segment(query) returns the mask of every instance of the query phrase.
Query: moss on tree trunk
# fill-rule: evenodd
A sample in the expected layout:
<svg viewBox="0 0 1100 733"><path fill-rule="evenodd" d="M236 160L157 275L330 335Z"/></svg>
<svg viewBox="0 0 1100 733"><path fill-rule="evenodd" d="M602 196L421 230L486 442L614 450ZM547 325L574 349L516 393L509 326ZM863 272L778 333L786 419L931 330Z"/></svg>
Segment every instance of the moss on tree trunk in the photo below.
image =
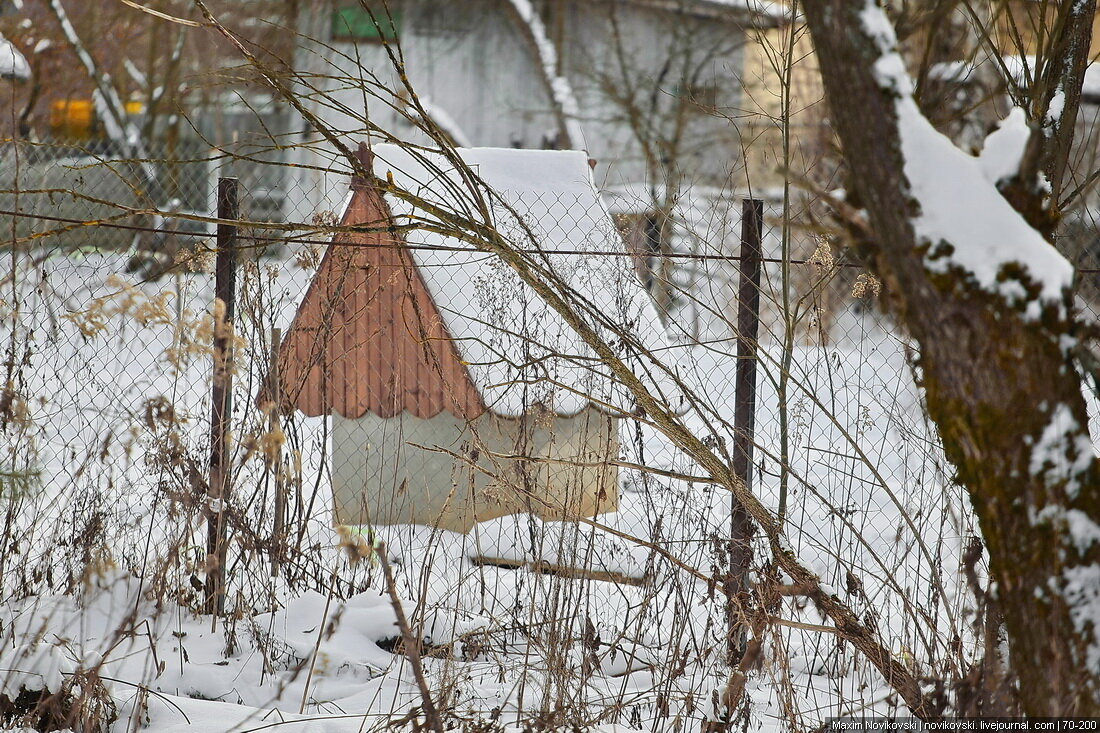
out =
<svg viewBox="0 0 1100 733"><path fill-rule="evenodd" d="M1069 353L1077 328L1069 316L1069 294L1062 305L1047 303L1039 320L1027 318L1022 308L981 289L961 272L931 273L924 265L925 244L918 240L911 221L920 211L908 196L893 92L881 88L872 69L881 52L863 24L864 1L827 0L804 4L854 193L865 207L874 233L867 264L886 284L892 310L920 347L915 367L924 388L929 414L939 428L946 454L957 470L957 480L968 490L988 549L995 596L1004 614L1021 710L1032 716L1100 716L1100 651L1096 623L1087 616L1093 603L1100 614L1100 525L1100 478L1088 444L1087 416L1080 377Z"/></svg>

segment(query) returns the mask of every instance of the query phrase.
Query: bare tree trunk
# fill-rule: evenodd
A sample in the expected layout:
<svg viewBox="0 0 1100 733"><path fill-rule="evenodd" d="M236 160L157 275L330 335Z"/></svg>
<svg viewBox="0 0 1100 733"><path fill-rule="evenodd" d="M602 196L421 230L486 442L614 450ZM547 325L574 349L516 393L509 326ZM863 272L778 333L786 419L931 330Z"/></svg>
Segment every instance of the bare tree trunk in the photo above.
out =
<svg viewBox="0 0 1100 733"><path fill-rule="evenodd" d="M146 205L155 206L160 203L160 187L155 168L149 160L145 143L133 121L130 117L109 73L95 60L73 26L62 0L49 0L47 6L60 26L66 41L83 66L95 89L93 95L96 111L101 118L109 138L133 160L131 164L143 186Z"/></svg>
<svg viewBox="0 0 1100 733"><path fill-rule="evenodd" d="M1032 137L1041 147L1038 164L1052 188L1051 198L1055 202L1059 201L1072 147L1085 72L1090 62L1090 49L1096 5L1095 0L1061 0L1050 46L1046 54L1046 63L1042 73L1037 119L1042 120L1046 135Z"/></svg>
<svg viewBox="0 0 1100 733"><path fill-rule="evenodd" d="M947 455L957 469L957 479L968 491L979 518L1010 642L1010 663L1019 681L1018 698L1024 712L1036 716L1100 716L1100 618L1091 614L1100 599L1100 526L1100 478L1088 439L1086 407L1068 343L1075 343L1079 329L1068 314L1069 294L1062 305L1045 302L1040 318L1028 318L1022 308L950 271L937 273L926 266L925 253L932 243L919 240L913 222L920 213L906 180L897 107L899 91L881 83L875 64L885 56L880 26L869 27L867 14L881 12L863 0L823 0L803 4L850 176L850 187L866 210L874 237L860 247L871 269L885 282L896 317L920 345L916 364L931 416L939 428ZM1064 168L1053 159L1069 150L1059 138L1051 151L1033 157L1045 171L1056 172ZM1063 86L1068 114L1080 93L1079 75L1076 88ZM1037 193L1011 202L1042 208ZM1085 2L1089 25L1095 6ZM1045 450L1053 438L1058 454Z"/></svg>
<svg viewBox="0 0 1100 733"><path fill-rule="evenodd" d="M524 40L532 53L532 59L541 72L540 77L550 98L558 127L556 147L560 149L587 148L580 125L577 102L570 83L559 63L558 54L530 0L506 0L505 6L513 16Z"/></svg>

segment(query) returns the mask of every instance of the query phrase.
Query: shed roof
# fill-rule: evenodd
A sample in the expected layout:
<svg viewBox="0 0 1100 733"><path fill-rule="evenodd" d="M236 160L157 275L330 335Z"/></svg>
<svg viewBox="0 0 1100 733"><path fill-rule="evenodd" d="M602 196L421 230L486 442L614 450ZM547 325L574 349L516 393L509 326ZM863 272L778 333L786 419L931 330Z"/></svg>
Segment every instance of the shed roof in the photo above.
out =
<svg viewBox="0 0 1100 733"><path fill-rule="evenodd" d="M390 216L378 192L358 185L349 199L341 221L342 226L366 225L370 231L342 232L334 238L300 306L278 356L282 407L296 408L311 416L335 413L352 419L370 412L386 418L405 412L425 419L446 411L464 417L477 417L486 409L406 248L398 237L384 230Z"/></svg>
<svg viewBox="0 0 1100 733"><path fill-rule="evenodd" d="M680 0L630 0L636 4L659 8L670 12L694 14L703 17L718 19L729 18L757 27L773 27L783 20L788 11L783 0L694 0L687 2Z"/></svg>
<svg viewBox="0 0 1100 733"><path fill-rule="evenodd" d="M445 410L469 419L487 410L502 416L519 416L537 405L562 415L574 415L591 404L608 411L631 410L633 401L564 319L497 257L456 238L424 227L442 226L440 219L424 209L460 212L478 222L478 203L487 201L491 221L498 231L529 254L532 263L588 304L584 318L627 357L664 346L664 336L651 301L635 277L620 237L592 181L587 157L583 152L488 149L459 149L459 157L480 180L471 183L443 155L380 144L373 149L373 172L421 200L417 204L364 187L355 192L343 217L344 224L384 224L369 231L336 236L289 332L283 351L284 399L311 415L334 411L353 419L369 411L388 417L403 411L427 418ZM628 339L612 334L603 321L628 327ZM402 234L385 231L391 222Z"/></svg>

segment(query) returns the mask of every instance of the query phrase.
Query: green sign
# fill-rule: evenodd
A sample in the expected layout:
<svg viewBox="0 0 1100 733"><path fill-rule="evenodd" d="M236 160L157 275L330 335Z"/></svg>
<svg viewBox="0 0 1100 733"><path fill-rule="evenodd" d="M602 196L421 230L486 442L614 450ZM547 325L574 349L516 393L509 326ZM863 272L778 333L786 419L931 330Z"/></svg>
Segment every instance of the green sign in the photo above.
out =
<svg viewBox="0 0 1100 733"><path fill-rule="evenodd" d="M397 42L400 23L400 14L395 12L388 14L383 6L373 10L373 16L363 5L357 4L334 9L332 19L332 36L333 40L381 42Z"/></svg>

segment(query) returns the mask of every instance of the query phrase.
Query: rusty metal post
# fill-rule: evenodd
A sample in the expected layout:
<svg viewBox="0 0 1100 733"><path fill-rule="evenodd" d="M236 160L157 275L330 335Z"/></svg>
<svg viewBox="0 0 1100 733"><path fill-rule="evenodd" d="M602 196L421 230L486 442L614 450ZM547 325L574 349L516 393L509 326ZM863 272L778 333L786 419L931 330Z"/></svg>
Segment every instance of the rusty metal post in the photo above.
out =
<svg viewBox="0 0 1100 733"><path fill-rule="evenodd" d="M736 475L751 489L756 404L757 344L759 330L760 284L762 260L763 204L761 200L745 199L742 206L737 323L737 357L735 377L735 431L732 460L732 467ZM747 579L752 557L752 540L755 528L745 508L734 498L731 511L729 557L729 570L726 583L730 665L739 662L744 652L746 640L743 609L749 606L750 598Z"/></svg>
<svg viewBox="0 0 1100 733"><path fill-rule="evenodd" d="M205 610L217 617L224 609L226 560L227 556L226 537L227 533L226 506L231 493L228 438L231 409L236 262L237 254L237 222L240 216L237 178L222 178L218 181L218 197L216 245L213 358L211 433L211 460L208 492L207 545L207 569L205 589Z"/></svg>
<svg viewBox="0 0 1100 733"><path fill-rule="evenodd" d="M278 440L273 443L275 447L272 455L265 455L265 461L273 476L274 484L274 510L271 557L271 577L278 577L284 555L286 508L287 503L286 486L282 462L282 443ZM279 356L281 349L281 329L273 328L271 334L271 352L269 370L269 386L273 401L268 418L268 430L273 436L282 430L280 422L282 398L282 388L279 370Z"/></svg>

